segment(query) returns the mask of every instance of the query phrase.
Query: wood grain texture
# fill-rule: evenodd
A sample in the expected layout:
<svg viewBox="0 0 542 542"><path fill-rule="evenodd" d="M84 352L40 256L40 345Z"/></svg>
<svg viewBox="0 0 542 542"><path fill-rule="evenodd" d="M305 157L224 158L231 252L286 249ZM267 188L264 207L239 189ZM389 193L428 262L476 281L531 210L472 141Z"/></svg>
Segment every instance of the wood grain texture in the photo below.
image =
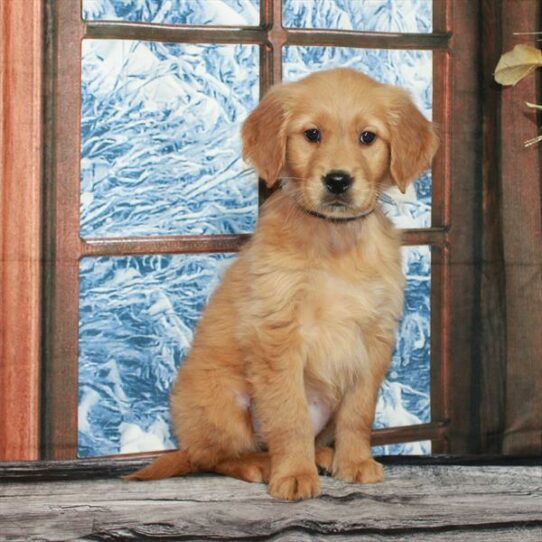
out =
<svg viewBox="0 0 542 542"><path fill-rule="evenodd" d="M0 483L13 482L42 482L91 479L116 478L140 469L147 465L161 454L135 454L130 456L68 460L48 461L40 461L0 462ZM429 456L413 456L397 455L377 456L376 459L384 465L399 466L418 466L443 467L448 466L483 467L493 466L506 467L542 467L542 457L509 456L497 455L479 455L463 456L442 454Z"/></svg>
<svg viewBox="0 0 542 542"><path fill-rule="evenodd" d="M540 330L542 319L542 206L541 165L542 145L525 148L523 142L539 134L540 116L525 107L524 102L542 103L536 76L532 74L514 87L504 88L501 95L501 133L502 213L504 265L506 288L506 345L507 351L506 374L506 414L503 447L504 453L542 454L542 334ZM529 0L503 0L503 51L507 51L518 43L527 43L540 47L534 36L516 36L514 32L532 32L540 29L540 3Z"/></svg>
<svg viewBox="0 0 542 542"><path fill-rule="evenodd" d="M44 311L47 316L44 322L44 376L42 410L42 457L55 458L75 458L77 451L78 359L79 315L79 250L81 242L79 235L80 158L81 42L83 30L80 14L80 3L67 0L47 2L47 35L46 70L47 74L46 117L45 127L48 144L45 149L45 182L46 188L44 262Z"/></svg>
<svg viewBox="0 0 542 542"><path fill-rule="evenodd" d="M200 475L147 483L125 482L117 479L69 480L56 482L4 483L0 485L0 540L211 540L318 540L326 538L341 540L508 540L537 541L542 538L542 470L540 466L524 467L386 466L387 481L376 485L347 484L322 476L322 497L294 504L278 501L268 497L264 486L211 475Z"/></svg>
<svg viewBox="0 0 542 542"><path fill-rule="evenodd" d="M41 97L42 67L42 0L37 0L0 2L0 224L0 459L36 459L38 454L38 416L40 328L41 186L42 101Z"/></svg>
<svg viewBox="0 0 542 542"><path fill-rule="evenodd" d="M449 124L451 143L451 192L449 246L449 283L448 330L449 336L445 337L449 348L450 453L481 453L478 446L479 406L480 391L478 387L477 347L480 333L480 322L476 319L477 303L476 263L478 244L476 238L480 233L474 218L481 216L480 188L481 172L481 119L478 45L480 22L480 2L454 1L451 5L453 34L451 43L452 55L451 71L454 89L451 104L452 118Z"/></svg>
<svg viewBox="0 0 542 542"><path fill-rule="evenodd" d="M153 24L128 22L92 21L86 24L85 38L117 39L187 43L262 43L269 39L269 26L228 28L208 26L185 26L151 23ZM280 32L290 45L314 45L393 49L431 49L446 48L450 35L442 32L422 33L367 32L342 30L300 29L288 29L280 27ZM281 7L279 3L274 4Z"/></svg>
<svg viewBox="0 0 542 542"><path fill-rule="evenodd" d="M480 209L475 218L475 240L477 255L475 298L475 319L478 323L478 339L473 349L476 376L473 380L473 391L479 398L479 417L478 432L471 432L472 446L485 453L501 453L505 411L506 362L506 326L505 285L502 246L502 194L500 188L500 164L499 160L500 138L499 128L500 116L499 99L500 87L494 80L494 72L501 50L501 4L492 0L484 0L481 4L481 40L479 45L481 80L482 136L482 171L477 193Z"/></svg>

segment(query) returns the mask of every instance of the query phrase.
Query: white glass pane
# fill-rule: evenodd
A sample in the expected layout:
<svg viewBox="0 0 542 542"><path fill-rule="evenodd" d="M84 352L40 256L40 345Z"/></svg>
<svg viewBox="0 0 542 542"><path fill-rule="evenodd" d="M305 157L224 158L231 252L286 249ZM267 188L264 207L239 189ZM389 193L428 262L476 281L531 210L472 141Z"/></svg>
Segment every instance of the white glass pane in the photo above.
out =
<svg viewBox="0 0 542 542"><path fill-rule="evenodd" d="M431 359L430 344L431 298L431 255L429 246L414 246L402 248L403 270L407 280L404 311L398 329L396 346L391 365L384 383L381 388L377 405L375 428L392 427L428 423L430 419L430 363Z"/></svg>
<svg viewBox="0 0 542 542"><path fill-rule="evenodd" d="M255 45L196 45L114 40L84 40L83 45L82 80L81 209L81 237L139 236L183 234L222 234L251 232L256 221L258 194L256 175L242 162L239 132L242 121L258 101L258 51Z"/></svg>
<svg viewBox="0 0 542 542"><path fill-rule="evenodd" d="M304 28L335 29L357 31L383 32L420 33L432 32L432 0L283 0L283 23L285 27Z"/></svg>
<svg viewBox="0 0 542 542"><path fill-rule="evenodd" d="M169 393L178 369L188 350L201 312L226 267L231 261L233 254L192 255L84 258L80 265L80 343L79 364L78 453L80 457L158 450L176 446L170 428L168 404Z"/></svg>
<svg viewBox="0 0 542 542"><path fill-rule="evenodd" d="M187 25L247 26L257 26L259 22L259 0L83 0L83 19L92 20L127 21L153 23Z"/></svg>

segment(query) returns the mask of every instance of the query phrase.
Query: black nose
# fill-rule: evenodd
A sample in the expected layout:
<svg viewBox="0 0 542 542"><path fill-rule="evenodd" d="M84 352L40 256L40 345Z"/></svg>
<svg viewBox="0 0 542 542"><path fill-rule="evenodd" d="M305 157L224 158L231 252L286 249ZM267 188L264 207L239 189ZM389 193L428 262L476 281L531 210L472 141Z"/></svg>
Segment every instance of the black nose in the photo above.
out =
<svg viewBox="0 0 542 542"><path fill-rule="evenodd" d="M347 191L353 182L351 175L344 171L336 170L338 171L332 171L323 177L323 181L328 191L334 194L341 194Z"/></svg>

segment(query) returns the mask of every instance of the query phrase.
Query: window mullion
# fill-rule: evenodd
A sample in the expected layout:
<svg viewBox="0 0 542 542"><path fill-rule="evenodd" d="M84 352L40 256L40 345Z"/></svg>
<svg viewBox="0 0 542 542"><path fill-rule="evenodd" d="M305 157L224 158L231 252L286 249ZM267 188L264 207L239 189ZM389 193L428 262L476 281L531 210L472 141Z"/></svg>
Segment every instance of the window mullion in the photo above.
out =
<svg viewBox="0 0 542 542"><path fill-rule="evenodd" d="M81 242L81 256L121 256L151 254L172 254L214 252L237 252L250 237L249 233L248 234L226 235L178 236L157 236L122 238L98 238L86 239Z"/></svg>

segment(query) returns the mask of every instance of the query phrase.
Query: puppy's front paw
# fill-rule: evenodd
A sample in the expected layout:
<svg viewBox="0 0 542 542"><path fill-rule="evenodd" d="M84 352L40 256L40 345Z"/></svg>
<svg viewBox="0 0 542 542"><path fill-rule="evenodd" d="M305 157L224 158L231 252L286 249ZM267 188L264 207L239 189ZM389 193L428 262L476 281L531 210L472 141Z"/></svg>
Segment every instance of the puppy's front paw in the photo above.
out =
<svg viewBox="0 0 542 542"><path fill-rule="evenodd" d="M383 466L371 458L364 461L353 461L343 462L335 464L333 472L333 476L338 479L349 482L366 483L375 483L384 481L385 476Z"/></svg>
<svg viewBox="0 0 542 542"><path fill-rule="evenodd" d="M276 498L288 500L299 500L314 497L320 495L320 482L316 473L309 472L302 473L271 478L269 485L268 491L270 495Z"/></svg>

